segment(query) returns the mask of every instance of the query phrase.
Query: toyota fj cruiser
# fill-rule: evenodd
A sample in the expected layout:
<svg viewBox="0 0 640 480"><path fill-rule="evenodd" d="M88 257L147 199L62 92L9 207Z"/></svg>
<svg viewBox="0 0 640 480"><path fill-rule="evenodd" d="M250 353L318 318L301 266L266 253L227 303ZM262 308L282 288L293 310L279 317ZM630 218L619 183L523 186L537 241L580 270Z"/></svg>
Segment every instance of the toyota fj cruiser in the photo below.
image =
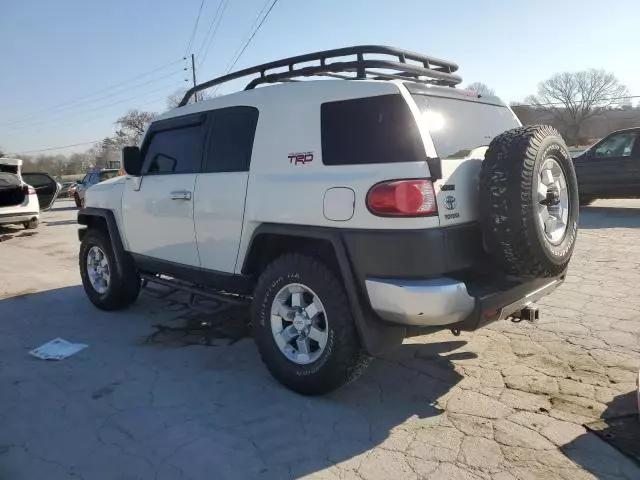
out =
<svg viewBox="0 0 640 480"><path fill-rule="evenodd" d="M152 121L140 146L123 149L125 175L93 186L86 193L86 207L78 213L81 279L89 299L103 311L126 308L138 297L142 279L175 285L192 293L223 292L251 296L254 334L262 359L275 378L301 394L326 394L356 377L371 358L401 343L409 330L418 327L450 328L454 334L506 318L533 318L538 314L533 302L554 290L563 281L577 235L578 193L571 157L560 135L549 126L522 126L509 107L497 98L455 88L461 81L455 64L400 49L376 46L360 46L302 55L242 70L193 87L176 108ZM243 91L195 103L188 102L196 92L251 75L256 76ZM310 76L330 79L299 81Z"/></svg>

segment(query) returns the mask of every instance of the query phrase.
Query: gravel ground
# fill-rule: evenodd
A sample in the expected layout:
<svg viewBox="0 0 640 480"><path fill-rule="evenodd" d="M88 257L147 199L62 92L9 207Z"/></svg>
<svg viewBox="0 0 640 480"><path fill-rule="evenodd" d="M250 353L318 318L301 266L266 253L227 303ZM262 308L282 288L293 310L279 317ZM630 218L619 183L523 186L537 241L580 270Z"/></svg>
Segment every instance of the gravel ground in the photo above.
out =
<svg viewBox="0 0 640 480"><path fill-rule="evenodd" d="M66 200L44 215L37 235L21 237L22 229L1 228L0 235L11 235L0 246L0 479L245 479L249 478L414 479L640 479L640 467L584 429L583 423L635 410L635 380L640 362L640 201L635 201L600 201L582 211L578 245L566 284L544 300L540 324L500 322L477 332L456 337L447 332L411 338L404 345L374 364L356 383L323 398L302 398L280 387L263 368L246 328L246 311L236 311L212 317L185 309L184 298L161 291L145 292L135 306L125 312L105 313L92 308L79 284L75 209ZM58 336L90 347L61 362L46 362L27 356L28 350ZM198 327L204 319L214 325L205 339L198 329L187 332L158 330L154 325Z"/></svg>

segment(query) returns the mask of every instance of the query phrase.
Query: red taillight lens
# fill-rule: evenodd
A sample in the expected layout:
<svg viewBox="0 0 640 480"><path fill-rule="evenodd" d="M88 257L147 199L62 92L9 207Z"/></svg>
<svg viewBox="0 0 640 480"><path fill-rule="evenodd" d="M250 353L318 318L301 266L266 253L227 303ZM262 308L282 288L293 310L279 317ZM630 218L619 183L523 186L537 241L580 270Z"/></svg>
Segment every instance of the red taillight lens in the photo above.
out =
<svg viewBox="0 0 640 480"><path fill-rule="evenodd" d="M372 187L367 194L367 205L369 209L373 214L381 216L427 216L437 214L437 204L432 182L424 179L415 179L413 180L399 180L380 183Z"/></svg>

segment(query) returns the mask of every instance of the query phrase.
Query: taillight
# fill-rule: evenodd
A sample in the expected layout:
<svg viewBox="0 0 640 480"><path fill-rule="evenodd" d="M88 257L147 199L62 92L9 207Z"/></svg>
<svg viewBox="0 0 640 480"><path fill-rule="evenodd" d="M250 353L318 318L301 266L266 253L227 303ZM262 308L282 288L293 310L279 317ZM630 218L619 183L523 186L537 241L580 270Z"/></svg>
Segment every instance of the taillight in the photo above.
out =
<svg viewBox="0 0 640 480"><path fill-rule="evenodd" d="M436 198L432 182L425 179L414 179L410 180L397 180L376 184L368 192L366 201L368 209L375 215L382 216L427 216L437 214L437 207Z"/></svg>

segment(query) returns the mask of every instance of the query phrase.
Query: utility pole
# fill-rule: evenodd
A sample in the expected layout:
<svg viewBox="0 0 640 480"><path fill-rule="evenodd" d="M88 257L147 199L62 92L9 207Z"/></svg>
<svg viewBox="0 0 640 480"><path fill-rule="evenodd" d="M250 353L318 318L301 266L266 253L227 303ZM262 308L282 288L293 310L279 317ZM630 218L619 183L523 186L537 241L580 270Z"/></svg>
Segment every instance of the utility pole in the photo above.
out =
<svg viewBox="0 0 640 480"><path fill-rule="evenodd" d="M195 57L193 53L191 55L192 73L193 85L195 88L196 84L196 80L195 61ZM195 103L199 102L198 101L198 93L196 92L194 96Z"/></svg>

